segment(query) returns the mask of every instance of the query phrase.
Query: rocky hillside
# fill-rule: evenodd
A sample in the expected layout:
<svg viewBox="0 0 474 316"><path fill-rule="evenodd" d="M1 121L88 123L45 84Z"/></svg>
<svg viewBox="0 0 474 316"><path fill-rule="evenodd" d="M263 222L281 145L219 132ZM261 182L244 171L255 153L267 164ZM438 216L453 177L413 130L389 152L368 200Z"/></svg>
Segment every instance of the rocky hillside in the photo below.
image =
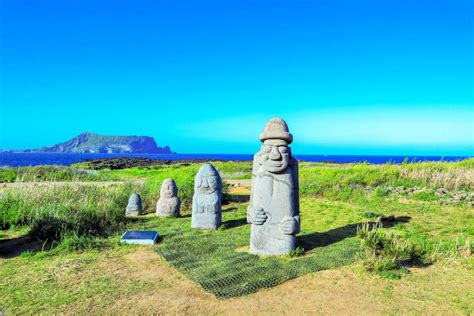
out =
<svg viewBox="0 0 474 316"><path fill-rule="evenodd" d="M163 147L158 147L153 137L143 136L109 136L90 133L83 133L68 141L49 147L42 147L37 149L25 150L25 152L47 152L70 153L141 153L164 154L171 154L172 152L169 146Z"/></svg>

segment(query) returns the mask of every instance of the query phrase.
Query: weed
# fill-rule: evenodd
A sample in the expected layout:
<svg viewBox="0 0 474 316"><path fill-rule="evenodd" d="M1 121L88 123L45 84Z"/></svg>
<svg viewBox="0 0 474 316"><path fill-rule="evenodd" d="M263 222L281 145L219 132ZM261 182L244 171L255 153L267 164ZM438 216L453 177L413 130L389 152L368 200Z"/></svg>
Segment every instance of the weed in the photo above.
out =
<svg viewBox="0 0 474 316"><path fill-rule="evenodd" d="M289 254L287 255L291 258L293 258L303 256L305 251L303 247L301 246L297 246L295 249L291 250Z"/></svg>
<svg viewBox="0 0 474 316"><path fill-rule="evenodd" d="M422 248L418 247L409 240L385 231L379 223L371 227L367 222L358 228L357 234L361 241L361 249L358 255L367 271L380 273L394 270L398 270L407 265L422 265L428 263L425 252Z"/></svg>
<svg viewBox="0 0 474 316"><path fill-rule="evenodd" d="M363 211L362 213L361 211L361 216L365 218L373 218L381 217L385 216L381 213L379 213L371 211Z"/></svg>

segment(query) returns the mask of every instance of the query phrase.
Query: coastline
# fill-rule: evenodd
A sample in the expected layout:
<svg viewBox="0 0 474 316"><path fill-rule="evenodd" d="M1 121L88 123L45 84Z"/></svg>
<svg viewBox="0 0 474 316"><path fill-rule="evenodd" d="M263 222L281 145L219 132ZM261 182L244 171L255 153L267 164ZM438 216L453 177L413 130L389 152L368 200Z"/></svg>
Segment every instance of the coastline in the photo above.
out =
<svg viewBox="0 0 474 316"><path fill-rule="evenodd" d="M207 161L253 161L253 154L148 154L76 154L50 153L0 152L0 166L20 167L25 166L50 165L58 165L67 166L72 164L90 161L96 161L101 164L142 166L157 165L167 165L179 163L197 163ZM301 162L312 162L342 164L347 163L355 163L384 164L388 163L399 164L406 162L437 161L443 161L452 162L464 160L473 156L413 156L407 155L403 156L399 155L295 155L296 159Z"/></svg>

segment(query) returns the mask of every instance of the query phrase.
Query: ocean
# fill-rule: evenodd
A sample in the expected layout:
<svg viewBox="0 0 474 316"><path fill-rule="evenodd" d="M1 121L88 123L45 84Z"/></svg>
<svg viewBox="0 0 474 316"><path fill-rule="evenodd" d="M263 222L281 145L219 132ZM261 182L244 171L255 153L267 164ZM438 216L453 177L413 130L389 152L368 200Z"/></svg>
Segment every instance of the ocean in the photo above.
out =
<svg viewBox="0 0 474 316"><path fill-rule="evenodd" d="M252 160L253 154L75 154L53 153L6 153L0 153L0 166L10 166L14 167L23 166L48 165L67 165L92 159L105 158L141 157L162 160L190 160L197 159L247 161ZM366 162L374 164L384 164L388 162L395 163L401 163L406 159L409 161L457 161L465 159L470 157L456 156L397 156L365 155L294 155L299 161L318 162L328 162L343 163Z"/></svg>

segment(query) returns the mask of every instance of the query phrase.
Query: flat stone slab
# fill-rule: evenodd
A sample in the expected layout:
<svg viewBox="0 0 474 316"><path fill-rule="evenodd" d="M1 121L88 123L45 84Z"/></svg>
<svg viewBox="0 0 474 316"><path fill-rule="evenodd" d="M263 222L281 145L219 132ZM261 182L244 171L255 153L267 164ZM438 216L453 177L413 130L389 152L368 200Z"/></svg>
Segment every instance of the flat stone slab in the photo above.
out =
<svg viewBox="0 0 474 316"><path fill-rule="evenodd" d="M120 243L132 244L145 245L151 245L155 244L159 236L158 232L154 231L126 231L122 236L120 240Z"/></svg>

